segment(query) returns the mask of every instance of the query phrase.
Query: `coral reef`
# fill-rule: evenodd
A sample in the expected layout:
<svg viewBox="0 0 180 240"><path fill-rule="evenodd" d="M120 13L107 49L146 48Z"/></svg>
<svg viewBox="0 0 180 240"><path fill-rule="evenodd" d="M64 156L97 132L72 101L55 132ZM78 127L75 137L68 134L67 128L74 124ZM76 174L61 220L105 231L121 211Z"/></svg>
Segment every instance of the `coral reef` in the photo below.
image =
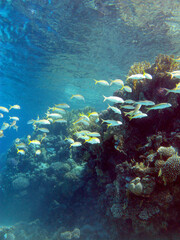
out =
<svg viewBox="0 0 180 240"><path fill-rule="evenodd" d="M172 89L179 80L175 77L172 81L169 72L178 69L179 65L172 60L173 56L159 55L153 64L146 62L136 63L132 66L128 75L145 72L153 75L152 79L144 79L136 81L128 80L133 89L132 93L119 90L114 93L115 96L121 97L125 100L129 99L134 101L143 100L153 101L157 104L164 102L171 103L171 108L150 111L146 118L130 120L121 107L123 114L119 115L110 109L105 110L98 114L98 118L90 118L87 125L75 123L81 114L88 118L88 113L93 113L94 109L88 107L78 110L69 111L66 116L67 123L62 125L55 122L48 127L49 133L45 135L34 130L31 138L41 141L40 155L35 154L37 149L30 144L26 137L19 140L26 145L26 155L17 154L17 146L15 142L7 153L5 170L0 174L0 191L2 202L7 204L5 211L11 206L11 215L20 219L19 215L26 220L39 218L39 220L17 225L13 231L1 230L0 235L9 234L9 238L22 239L52 239L56 240L63 239L85 239L89 240L110 239L116 240L121 233L124 238L135 239L144 236L154 237L160 234L164 237L167 231L179 230L177 224L180 219L179 209L180 199L180 189L179 185L180 175L180 159L179 155L180 143L180 98L178 94L174 93L165 94L164 88ZM89 144L83 139L79 148L72 147L66 138L79 142L78 133L84 131L89 131L100 135L100 144ZM121 126L108 127L102 122L109 119L123 122ZM54 226L51 234L44 230L41 224ZM142 111L147 112L146 106L141 106ZM120 109L120 103L114 105ZM99 226L100 218L104 222ZM91 223L96 223L96 227Z"/></svg>

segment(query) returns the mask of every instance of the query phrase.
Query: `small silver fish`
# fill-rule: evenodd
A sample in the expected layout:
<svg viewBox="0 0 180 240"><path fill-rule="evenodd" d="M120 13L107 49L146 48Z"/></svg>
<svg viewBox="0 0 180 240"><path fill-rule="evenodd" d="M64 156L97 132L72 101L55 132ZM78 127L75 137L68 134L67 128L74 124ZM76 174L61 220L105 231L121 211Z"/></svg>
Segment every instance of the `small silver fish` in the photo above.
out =
<svg viewBox="0 0 180 240"><path fill-rule="evenodd" d="M121 90L125 90L127 92L131 93L132 92L132 88L126 85L122 87Z"/></svg>
<svg viewBox="0 0 180 240"><path fill-rule="evenodd" d="M132 119L143 118L149 116L145 113L141 113L143 112L136 114L132 116L129 116L130 121Z"/></svg>
<svg viewBox="0 0 180 240"><path fill-rule="evenodd" d="M145 76L142 74L135 74L130 76L129 75L128 79L138 80L145 79Z"/></svg>
<svg viewBox="0 0 180 240"><path fill-rule="evenodd" d="M103 102L107 100L108 100L115 103L124 103L124 100L122 98L114 96L107 97L103 96L104 97L104 101Z"/></svg>
<svg viewBox="0 0 180 240"><path fill-rule="evenodd" d="M151 110L158 110L168 108L172 106L170 103L161 103L159 104L152 106L154 107L147 108L147 112L149 112Z"/></svg>
<svg viewBox="0 0 180 240"><path fill-rule="evenodd" d="M156 104L152 101L144 100L140 101L142 100L135 102L135 104L139 104L145 106L149 106L154 105Z"/></svg>
<svg viewBox="0 0 180 240"><path fill-rule="evenodd" d="M71 144L70 147L70 148L73 147L77 147L82 146L82 143L80 142L75 142Z"/></svg>
<svg viewBox="0 0 180 240"><path fill-rule="evenodd" d="M108 109L110 109L116 113L119 114L121 114L121 110L116 107L112 106L111 107L108 103Z"/></svg>
<svg viewBox="0 0 180 240"><path fill-rule="evenodd" d="M99 144L100 143L100 139L96 137L91 137L87 140L84 141L87 142L91 144Z"/></svg>

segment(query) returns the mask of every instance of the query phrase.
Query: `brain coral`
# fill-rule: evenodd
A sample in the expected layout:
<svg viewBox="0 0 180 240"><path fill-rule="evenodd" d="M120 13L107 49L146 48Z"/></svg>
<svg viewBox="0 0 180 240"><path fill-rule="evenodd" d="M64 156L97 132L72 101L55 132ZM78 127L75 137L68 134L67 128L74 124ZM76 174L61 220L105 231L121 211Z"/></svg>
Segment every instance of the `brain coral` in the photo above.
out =
<svg viewBox="0 0 180 240"><path fill-rule="evenodd" d="M165 163L162 168L162 176L165 184L168 183L172 182L176 180L178 175L180 175L180 157L176 155L172 155L174 156L169 157Z"/></svg>

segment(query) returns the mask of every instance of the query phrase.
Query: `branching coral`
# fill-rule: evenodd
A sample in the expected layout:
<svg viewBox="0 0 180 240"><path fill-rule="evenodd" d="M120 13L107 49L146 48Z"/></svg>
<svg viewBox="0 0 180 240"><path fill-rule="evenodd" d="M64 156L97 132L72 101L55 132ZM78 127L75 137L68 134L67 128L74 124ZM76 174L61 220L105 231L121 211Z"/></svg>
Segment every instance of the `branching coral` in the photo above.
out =
<svg viewBox="0 0 180 240"><path fill-rule="evenodd" d="M173 60L174 56L173 55L171 56L160 54L156 57L155 63L152 68L152 69L154 73L154 74L158 74L162 73L165 74L169 74L166 72L170 72L178 69L179 67L179 63L178 63Z"/></svg>
<svg viewBox="0 0 180 240"><path fill-rule="evenodd" d="M150 63L146 61L141 61L143 62L135 62L131 67L129 71L128 76L130 76L134 74L139 74L139 73L143 74L144 71L146 71L151 68L151 64Z"/></svg>

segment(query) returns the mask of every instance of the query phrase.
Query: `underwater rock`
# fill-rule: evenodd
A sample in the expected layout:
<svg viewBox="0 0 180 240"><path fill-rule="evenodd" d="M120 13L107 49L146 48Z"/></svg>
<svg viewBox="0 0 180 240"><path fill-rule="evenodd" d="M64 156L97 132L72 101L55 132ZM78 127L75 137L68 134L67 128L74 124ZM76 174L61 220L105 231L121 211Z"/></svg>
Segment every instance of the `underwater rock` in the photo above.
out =
<svg viewBox="0 0 180 240"><path fill-rule="evenodd" d="M71 168L69 164L60 162L54 162L52 163L51 164L49 170L51 170L55 175L62 176L67 172L71 170Z"/></svg>
<svg viewBox="0 0 180 240"><path fill-rule="evenodd" d="M141 182L143 186L143 196L148 196L154 191L155 185L156 184L155 181L155 177L150 176L146 175L148 176L143 177L141 181Z"/></svg>
<svg viewBox="0 0 180 240"><path fill-rule="evenodd" d="M13 179L12 185L14 190L23 190L29 187L30 183L28 178L26 177L20 177L22 176L18 177L14 180Z"/></svg>
<svg viewBox="0 0 180 240"><path fill-rule="evenodd" d="M12 233L7 233L5 237L6 240L15 240L15 235Z"/></svg>
<svg viewBox="0 0 180 240"><path fill-rule="evenodd" d="M72 238L75 239L79 239L80 237L80 229L79 228L75 228L72 232Z"/></svg>
<svg viewBox="0 0 180 240"><path fill-rule="evenodd" d="M5 240L3 239L7 239L7 235L10 234L13 229L12 227L0 227L0 239Z"/></svg>
<svg viewBox="0 0 180 240"><path fill-rule="evenodd" d="M113 204L111 208L111 212L114 218L121 218L123 215L123 206L120 204L116 203L114 204Z"/></svg>
<svg viewBox="0 0 180 240"><path fill-rule="evenodd" d="M172 203L173 199L174 199L172 194L171 194L169 189L165 189L165 190L159 192L159 191L155 194L152 196L152 201L159 205L160 207L164 209L168 209L170 204Z"/></svg>
<svg viewBox="0 0 180 240"><path fill-rule="evenodd" d="M157 154L158 153L152 153L148 155L147 156L146 158L148 163L150 163L154 162L155 158Z"/></svg>
<svg viewBox="0 0 180 240"><path fill-rule="evenodd" d="M67 231L60 234L60 239L65 240L71 240L72 238L72 233L69 231Z"/></svg>
<svg viewBox="0 0 180 240"><path fill-rule="evenodd" d="M160 212L160 210L158 206L156 206L150 205L142 209L138 216L141 220L145 220L146 221L150 219L152 217Z"/></svg>

